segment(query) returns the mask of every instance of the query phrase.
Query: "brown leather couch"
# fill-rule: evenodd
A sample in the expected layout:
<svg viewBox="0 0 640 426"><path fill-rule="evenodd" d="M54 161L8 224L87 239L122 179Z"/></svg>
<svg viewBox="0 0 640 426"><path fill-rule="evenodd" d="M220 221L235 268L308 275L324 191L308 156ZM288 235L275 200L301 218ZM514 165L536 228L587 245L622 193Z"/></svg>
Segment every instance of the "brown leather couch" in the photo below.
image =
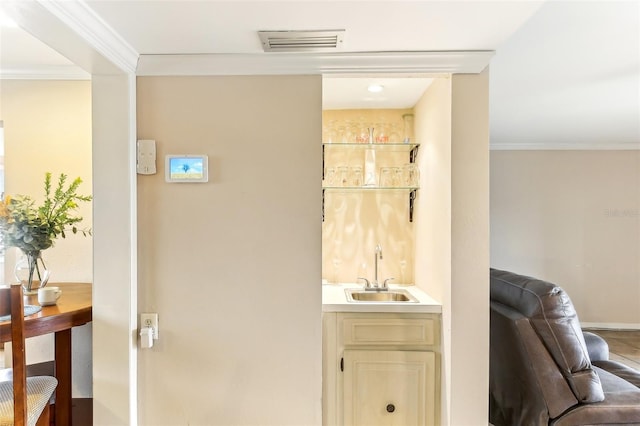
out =
<svg viewBox="0 0 640 426"><path fill-rule="evenodd" d="M557 285L533 278L491 268L490 273L491 324L490 341L490 420L493 425L533 426L538 425L572 426L585 425L640 425L640 372L608 359L608 347L605 341L595 334L582 331L577 315L568 295Z"/></svg>

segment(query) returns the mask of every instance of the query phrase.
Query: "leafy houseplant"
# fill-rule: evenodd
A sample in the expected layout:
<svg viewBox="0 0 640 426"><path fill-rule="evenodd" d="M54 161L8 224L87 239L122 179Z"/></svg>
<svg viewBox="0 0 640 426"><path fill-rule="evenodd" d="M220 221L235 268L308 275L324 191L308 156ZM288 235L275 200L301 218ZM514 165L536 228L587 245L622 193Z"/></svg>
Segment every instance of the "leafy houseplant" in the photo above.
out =
<svg viewBox="0 0 640 426"><path fill-rule="evenodd" d="M66 186L67 175L63 174L59 176L56 189L52 191L51 180L51 172L46 172L44 184L45 199L41 206L36 206L34 200L30 197L21 195L14 197L7 196L0 205L0 236L3 247L17 247L25 254L28 264L28 276L23 285L26 292L32 292L35 280L39 281L35 288L44 287L48 279L49 273L42 261L41 251L53 246L56 237L66 238L66 233L70 231L74 234L80 233L86 236L91 234L91 230L79 229L76 225L83 220L76 212L79 202L90 202L93 197L86 195L78 195L77 190L82 181L79 177Z"/></svg>

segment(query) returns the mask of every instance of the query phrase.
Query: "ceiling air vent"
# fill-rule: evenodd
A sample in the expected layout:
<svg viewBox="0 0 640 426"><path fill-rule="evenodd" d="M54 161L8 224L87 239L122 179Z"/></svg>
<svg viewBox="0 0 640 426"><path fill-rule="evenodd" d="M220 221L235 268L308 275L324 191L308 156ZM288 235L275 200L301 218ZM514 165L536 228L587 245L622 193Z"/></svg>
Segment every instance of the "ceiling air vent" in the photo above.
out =
<svg viewBox="0 0 640 426"><path fill-rule="evenodd" d="M322 31L308 30L302 31L259 31L259 35L265 52L296 52L325 51L338 50L342 48L344 34L345 30L324 30Z"/></svg>

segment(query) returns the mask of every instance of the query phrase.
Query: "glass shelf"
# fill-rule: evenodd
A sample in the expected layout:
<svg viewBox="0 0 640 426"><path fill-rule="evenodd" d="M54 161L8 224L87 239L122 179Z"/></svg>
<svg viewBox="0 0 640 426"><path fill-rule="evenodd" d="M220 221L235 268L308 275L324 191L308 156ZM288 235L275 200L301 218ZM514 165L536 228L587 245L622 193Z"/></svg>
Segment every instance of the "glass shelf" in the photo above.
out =
<svg viewBox="0 0 640 426"><path fill-rule="evenodd" d="M322 143L322 155L323 179L324 181L325 159L325 154L327 150L340 149L348 149L357 150L374 149L380 152L388 151L389 152L405 152L409 154L409 163L415 163L420 143ZM390 187L368 186L355 187L335 186L323 186L322 191L323 195L322 212L322 217L324 222L324 204L325 192L335 193L344 192L362 193L373 192L401 192L408 193L409 197L409 221L413 223L413 218L414 204L418 187Z"/></svg>
<svg viewBox="0 0 640 426"><path fill-rule="evenodd" d="M367 143L322 143L322 159L323 171L325 166L325 151L328 149L332 150L335 149L351 149L358 150L373 149L380 152L405 152L409 153L409 163L415 163L420 143L375 143L371 144Z"/></svg>
<svg viewBox="0 0 640 426"><path fill-rule="evenodd" d="M382 149L386 147L391 148L389 149L400 150L397 148L403 148L402 150L410 151L414 148L421 146L419 143L323 143L323 146L330 147L343 147L362 148L364 149L369 148Z"/></svg>
<svg viewBox="0 0 640 426"><path fill-rule="evenodd" d="M362 193L369 192L386 192L384 191L393 192L391 191L408 193L409 197L409 222L413 222L414 205L416 197L416 192L420 188L416 187L347 187L322 187L322 219L324 223L325 207L325 193L327 192L331 193L346 192L358 192Z"/></svg>
<svg viewBox="0 0 640 426"><path fill-rule="evenodd" d="M411 187L407 186L399 187L390 187L368 186L362 186L358 187L348 186L323 186L323 190L328 190L332 192L338 192L342 191L349 192L362 192L391 191L395 191L402 192L411 191L419 189L419 187Z"/></svg>

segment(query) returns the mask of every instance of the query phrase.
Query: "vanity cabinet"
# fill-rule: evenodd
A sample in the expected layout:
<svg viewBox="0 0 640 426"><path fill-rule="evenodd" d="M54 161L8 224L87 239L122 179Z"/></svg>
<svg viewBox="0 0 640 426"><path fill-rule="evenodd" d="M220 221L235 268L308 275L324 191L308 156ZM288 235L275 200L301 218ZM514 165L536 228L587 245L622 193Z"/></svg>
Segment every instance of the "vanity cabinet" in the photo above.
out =
<svg viewBox="0 0 640 426"><path fill-rule="evenodd" d="M439 423L440 329L440 315L417 313L325 312L323 316L323 333L324 401L323 412L325 425L363 426L388 425L435 425Z"/></svg>

